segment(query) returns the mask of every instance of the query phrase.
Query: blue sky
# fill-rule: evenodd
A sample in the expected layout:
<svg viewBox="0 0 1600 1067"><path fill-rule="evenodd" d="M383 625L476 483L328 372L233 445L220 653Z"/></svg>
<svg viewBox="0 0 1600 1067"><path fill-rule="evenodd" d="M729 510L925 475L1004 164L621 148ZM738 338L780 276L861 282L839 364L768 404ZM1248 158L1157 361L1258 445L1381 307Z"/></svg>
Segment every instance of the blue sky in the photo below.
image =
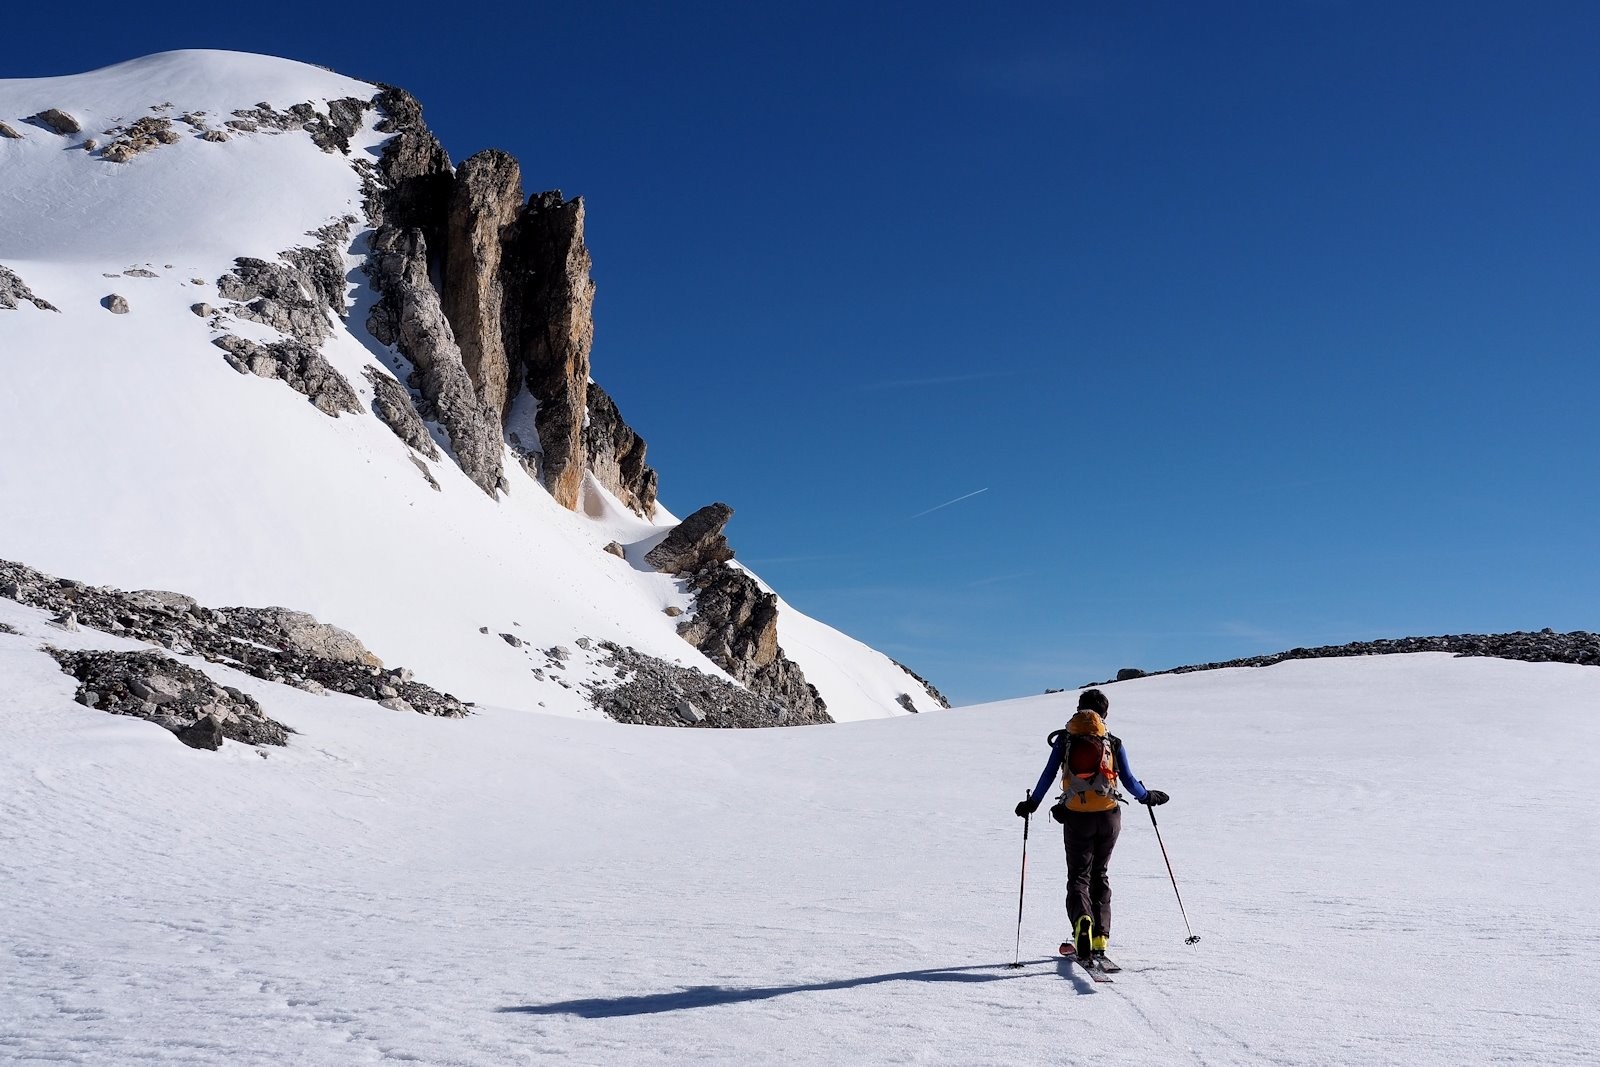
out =
<svg viewBox="0 0 1600 1067"><path fill-rule="evenodd" d="M1600 6L1589 3L1106 2L1037 4L568 5L570 10L275 5L263 10L178 4L87 11L91 35L63 35L49 12L26 8L7 14L6 76L59 75L179 46L275 53L410 88L455 159L498 146L520 158L528 187L585 196L598 290L594 372L649 443L666 504L681 515L716 499L732 504L735 549L795 605L902 659L963 703L1104 679L1121 666L1162 667L1346 640L1469 631L1597 629L1600 436L1592 411L1600 367Z"/></svg>

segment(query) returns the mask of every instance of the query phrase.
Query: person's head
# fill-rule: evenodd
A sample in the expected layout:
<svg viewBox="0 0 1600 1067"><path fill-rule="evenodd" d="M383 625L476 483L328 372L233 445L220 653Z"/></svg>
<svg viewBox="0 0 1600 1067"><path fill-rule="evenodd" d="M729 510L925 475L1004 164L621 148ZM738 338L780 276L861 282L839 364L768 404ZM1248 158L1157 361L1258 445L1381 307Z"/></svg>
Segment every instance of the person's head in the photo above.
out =
<svg viewBox="0 0 1600 1067"><path fill-rule="evenodd" d="M1108 715L1109 699L1098 689L1087 689L1079 695L1077 706L1077 710L1089 710L1098 714L1102 719Z"/></svg>

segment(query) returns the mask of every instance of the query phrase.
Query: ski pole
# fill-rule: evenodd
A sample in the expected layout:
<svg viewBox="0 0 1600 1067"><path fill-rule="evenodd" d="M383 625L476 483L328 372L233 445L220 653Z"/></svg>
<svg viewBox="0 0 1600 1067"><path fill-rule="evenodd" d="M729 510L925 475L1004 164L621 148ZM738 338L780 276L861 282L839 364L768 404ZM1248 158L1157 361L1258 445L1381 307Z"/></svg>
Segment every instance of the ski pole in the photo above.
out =
<svg viewBox="0 0 1600 1067"><path fill-rule="evenodd" d="M1200 939L1199 935L1195 935L1189 925L1186 914L1166 850L1162 841L1155 815L1153 805L1147 805L1154 829L1172 882L1188 934L1185 943L1191 945L1197 943Z"/></svg>
<svg viewBox="0 0 1600 1067"><path fill-rule="evenodd" d="M1020 960L1020 937L1023 914L1023 904L1025 885L1027 845L1031 816L1031 811L1024 816L1024 831L1022 855L1021 878L1019 885L1019 900L1016 951L1011 968L1019 968L1023 966ZM1032 798L1025 795L1025 801Z"/></svg>

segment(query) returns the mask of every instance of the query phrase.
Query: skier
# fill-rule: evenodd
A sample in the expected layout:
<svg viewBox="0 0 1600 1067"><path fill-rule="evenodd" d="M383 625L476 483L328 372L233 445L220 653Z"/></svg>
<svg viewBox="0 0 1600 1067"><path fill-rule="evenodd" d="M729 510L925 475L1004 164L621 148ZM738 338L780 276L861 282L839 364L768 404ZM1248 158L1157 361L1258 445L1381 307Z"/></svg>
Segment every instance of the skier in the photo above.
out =
<svg viewBox="0 0 1600 1067"><path fill-rule="evenodd" d="M1052 779L1061 771L1062 795L1049 811L1064 827L1068 887L1066 905L1073 930L1072 953L1087 966L1105 955L1109 940L1112 896L1108 870L1110 858L1120 831L1119 782L1141 803L1152 806L1166 803L1170 797L1160 790L1147 790L1131 770L1122 740L1106 732L1105 723L1110 701L1099 689L1088 689L1079 696L1076 712L1065 729L1050 734L1051 756L1030 797L1016 805L1015 813L1023 818L1037 810Z"/></svg>

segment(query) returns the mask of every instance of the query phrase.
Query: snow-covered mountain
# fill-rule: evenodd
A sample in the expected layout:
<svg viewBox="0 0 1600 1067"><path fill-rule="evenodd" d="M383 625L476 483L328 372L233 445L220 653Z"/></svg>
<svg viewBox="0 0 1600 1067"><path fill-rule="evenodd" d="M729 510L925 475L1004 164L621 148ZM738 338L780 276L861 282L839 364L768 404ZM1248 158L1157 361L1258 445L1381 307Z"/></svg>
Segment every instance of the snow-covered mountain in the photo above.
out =
<svg viewBox="0 0 1600 1067"><path fill-rule="evenodd" d="M598 647L603 641L739 684L784 722L866 719L940 707L938 694L885 656L797 612L732 561L720 536L726 512L703 508L694 542L648 558L679 522L660 505L642 439L590 375L591 296L581 200L523 192L516 160L490 150L453 166L406 94L291 61L233 52L181 50L70 77L0 81L0 341L7 391L0 436L0 556L67 580L186 593L207 607L284 605L350 631L383 662L475 704L600 716L588 686L628 677Z"/></svg>

